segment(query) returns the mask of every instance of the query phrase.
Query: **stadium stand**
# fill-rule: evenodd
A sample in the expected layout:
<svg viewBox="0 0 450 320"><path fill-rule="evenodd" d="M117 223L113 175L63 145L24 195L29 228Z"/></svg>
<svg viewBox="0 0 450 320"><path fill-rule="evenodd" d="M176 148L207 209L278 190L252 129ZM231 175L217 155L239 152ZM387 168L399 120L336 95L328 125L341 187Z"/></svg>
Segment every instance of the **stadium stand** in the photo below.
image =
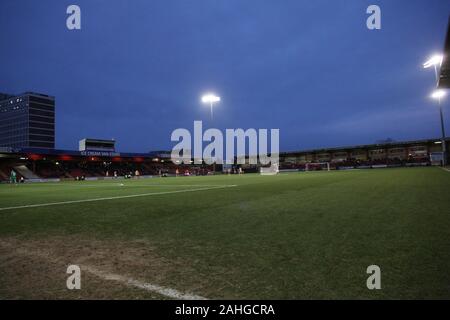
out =
<svg viewBox="0 0 450 320"><path fill-rule="evenodd" d="M140 176L162 176L189 175L206 175L222 171L222 166L192 165L178 165L171 162L169 158L169 153L158 153L136 154L112 152L99 152L89 153L77 151L29 149L9 149L0 151L0 181L9 181L11 169L16 171L20 180L21 176L26 180L95 178L100 179L114 177L135 176L137 171ZM440 165L439 161L433 160L433 155L440 155L441 147L439 139L431 139L403 142L392 142L380 144L280 153L280 160L279 167L280 171L343 170L347 169L378 168L391 167ZM250 165L241 165L245 173L260 172L258 166ZM226 170L227 175L237 173L238 166L233 166L230 170ZM450 138L446 138L447 145L450 143Z"/></svg>
<svg viewBox="0 0 450 320"><path fill-rule="evenodd" d="M39 179L40 177L38 176L33 172L25 165L18 165L13 167L13 169L19 174L26 179Z"/></svg>

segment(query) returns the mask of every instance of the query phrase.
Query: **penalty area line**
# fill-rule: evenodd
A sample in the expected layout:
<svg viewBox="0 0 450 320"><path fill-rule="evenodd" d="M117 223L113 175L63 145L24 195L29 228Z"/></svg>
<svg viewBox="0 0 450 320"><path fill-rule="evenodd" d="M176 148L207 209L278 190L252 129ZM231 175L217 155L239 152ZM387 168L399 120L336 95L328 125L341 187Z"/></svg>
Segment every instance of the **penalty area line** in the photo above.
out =
<svg viewBox="0 0 450 320"><path fill-rule="evenodd" d="M177 290L149 283L142 282L131 278L127 278L118 274L106 273L91 266L81 265L81 269L83 269L88 272L96 276L105 280L114 281L119 282L126 285L131 286L147 291L156 293L164 296L169 298L181 300L208 300L201 296L196 295L188 293L183 293Z"/></svg>
<svg viewBox="0 0 450 320"><path fill-rule="evenodd" d="M225 186L220 186L204 188L185 189L181 190L168 191L145 193L138 194L119 196L105 197L88 199L74 200L55 202L36 204L25 205L19 206L6 207L0 208L0 211L4 211L11 210L32 208L61 205L81 203L94 202L103 201L132 198L152 196L171 194L184 193L190 192L207 191L217 189L221 189L235 187L238 185L223 185Z"/></svg>

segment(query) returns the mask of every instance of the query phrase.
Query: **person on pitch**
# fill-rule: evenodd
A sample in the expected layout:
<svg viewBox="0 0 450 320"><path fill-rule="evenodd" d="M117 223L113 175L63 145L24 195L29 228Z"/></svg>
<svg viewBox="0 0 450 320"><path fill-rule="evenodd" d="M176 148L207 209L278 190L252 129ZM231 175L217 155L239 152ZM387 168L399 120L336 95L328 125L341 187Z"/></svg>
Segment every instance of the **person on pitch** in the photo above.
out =
<svg viewBox="0 0 450 320"><path fill-rule="evenodd" d="M10 175L10 183L12 184L16 184L17 182L17 178L16 173L12 168Z"/></svg>

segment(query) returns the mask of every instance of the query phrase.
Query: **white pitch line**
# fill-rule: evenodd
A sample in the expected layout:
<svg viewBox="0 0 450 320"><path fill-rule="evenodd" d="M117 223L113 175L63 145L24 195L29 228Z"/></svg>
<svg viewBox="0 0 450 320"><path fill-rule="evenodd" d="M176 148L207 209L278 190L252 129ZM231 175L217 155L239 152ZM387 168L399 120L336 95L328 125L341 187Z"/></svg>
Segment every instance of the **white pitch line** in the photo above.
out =
<svg viewBox="0 0 450 320"><path fill-rule="evenodd" d="M442 169L448 172L450 172L450 169L443 167L439 167Z"/></svg>
<svg viewBox="0 0 450 320"><path fill-rule="evenodd" d="M234 187L238 185L223 185L225 186L220 186L204 188L187 189L171 191L157 192L139 194L119 196L107 197L89 199L75 200L36 204L17 206L0 208L0 211L13 210L18 209L33 208L40 207L61 205L79 203L92 202L131 198L150 196L170 194L191 192L202 191L206 191L216 189L220 189Z"/></svg>
<svg viewBox="0 0 450 320"><path fill-rule="evenodd" d="M192 187L221 187L225 185L220 185L214 184L216 185L196 184L138 184L134 185L125 182L125 183L97 184L39 184L31 184L31 183L20 185L20 187L36 187L34 186L45 187L49 186L52 187L63 187L84 188L93 187L97 188L106 187L148 187ZM40 189L35 189L38 190Z"/></svg>
<svg viewBox="0 0 450 320"><path fill-rule="evenodd" d="M81 269L83 269L88 272L102 279L107 280L119 282L126 285L136 287L147 291L156 293L173 299L186 300L207 300L206 298L196 295L188 293L183 293L177 290L149 283L145 283L131 278L127 278L118 274L106 273L93 267L89 266L81 265Z"/></svg>

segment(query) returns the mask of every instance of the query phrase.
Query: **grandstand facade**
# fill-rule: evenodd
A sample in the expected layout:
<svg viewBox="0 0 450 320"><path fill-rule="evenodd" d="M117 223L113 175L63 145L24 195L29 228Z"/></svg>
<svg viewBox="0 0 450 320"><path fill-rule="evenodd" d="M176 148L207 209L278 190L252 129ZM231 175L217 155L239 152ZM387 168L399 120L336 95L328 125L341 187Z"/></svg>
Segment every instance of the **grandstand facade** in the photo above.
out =
<svg viewBox="0 0 450 320"><path fill-rule="evenodd" d="M328 148L280 153L280 169L306 169L307 164L316 164L329 163L332 169L361 168L370 168L400 166L441 165L443 157L442 152L442 143L441 139L427 139L420 140L397 142L392 142L333 148ZM448 148L450 142L450 138L446 138L445 142Z"/></svg>
<svg viewBox="0 0 450 320"><path fill-rule="evenodd" d="M0 181L9 181L9 172L13 169L23 178L30 181L50 179L77 179L81 177L97 179L112 178L116 176L134 175L138 171L140 176L168 176L176 173L194 175L204 175L222 171L222 166L194 165L173 164L170 159L170 152L161 151L145 153L124 153L113 151L88 151L62 150L43 148L21 148L1 147L0 152ZM326 162L326 169L339 170L358 168L380 168L387 167L440 165L442 160L442 148L440 139L421 140L345 147L286 152L280 154L280 169L293 171L312 170L322 170ZM244 172L258 172L258 167L249 165L243 165ZM446 138L446 143L450 148L450 138Z"/></svg>

